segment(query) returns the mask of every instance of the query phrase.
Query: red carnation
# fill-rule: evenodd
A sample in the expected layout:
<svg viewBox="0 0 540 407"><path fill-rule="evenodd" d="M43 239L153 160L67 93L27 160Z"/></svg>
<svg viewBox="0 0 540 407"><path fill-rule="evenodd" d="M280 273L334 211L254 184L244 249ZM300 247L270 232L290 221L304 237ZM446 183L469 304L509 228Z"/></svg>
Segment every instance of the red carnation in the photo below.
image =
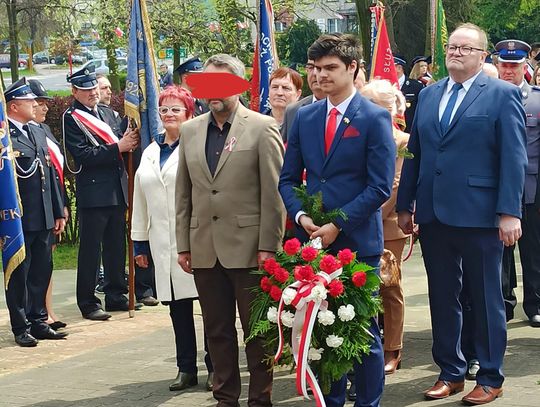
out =
<svg viewBox="0 0 540 407"><path fill-rule="evenodd" d="M302 249L301 256L305 262L310 262L316 259L318 255L318 250L313 247L309 246L307 246Z"/></svg>
<svg viewBox="0 0 540 407"><path fill-rule="evenodd" d="M283 247L286 254L290 256L293 256L297 254L301 247L301 244L299 240L295 238L286 241Z"/></svg>
<svg viewBox="0 0 540 407"><path fill-rule="evenodd" d="M278 262L273 258L269 258L265 260L263 267L266 272L268 272L268 274L273 275L275 272L280 266Z"/></svg>
<svg viewBox="0 0 540 407"><path fill-rule="evenodd" d="M328 291L330 295L331 296L335 298L342 294L344 291L344 286L341 280L332 280L328 286Z"/></svg>
<svg viewBox="0 0 540 407"><path fill-rule="evenodd" d="M366 283L367 276L365 272L357 272L353 274L352 279L353 284L357 287L361 287L365 285Z"/></svg>
<svg viewBox="0 0 540 407"><path fill-rule="evenodd" d="M325 272L329 274L335 271L340 267L340 264L333 255L325 255L322 259L319 265L320 269Z"/></svg>
<svg viewBox="0 0 540 407"><path fill-rule="evenodd" d="M274 274L274 278L277 282L281 283L285 283L288 279L289 278L289 274L287 270L283 268L279 267L280 268L277 268Z"/></svg>
<svg viewBox="0 0 540 407"><path fill-rule="evenodd" d="M342 265L346 265L350 263L354 260L355 256L355 254L349 249L344 249L340 251L339 251L337 256Z"/></svg>
<svg viewBox="0 0 540 407"><path fill-rule="evenodd" d="M282 291L278 286L274 285L273 285L270 290L270 296L274 301L278 301L281 299Z"/></svg>
<svg viewBox="0 0 540 407"><path fill-rule="evenodd" d="M273 285L270 279L266 276L263 276L260 282L260 286L263 291L266 292L270 292L270 290Z"/></svg>
<svg viewBox="0 0 540 407"><path fill-rule="evenodd" d="M296 280L301 281L308 281L312 280L315 276L315 273L313 269L310 265L307 265L303 266L296 266L294 270L294 275Z"/></svg>

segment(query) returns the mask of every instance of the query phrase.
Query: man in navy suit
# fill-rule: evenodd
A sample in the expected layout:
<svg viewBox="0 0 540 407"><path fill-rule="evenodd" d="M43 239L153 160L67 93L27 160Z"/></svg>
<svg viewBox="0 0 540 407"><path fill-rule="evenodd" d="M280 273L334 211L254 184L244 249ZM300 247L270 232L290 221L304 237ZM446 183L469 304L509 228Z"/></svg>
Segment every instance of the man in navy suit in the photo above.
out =
<svg viewBox="0 0 540 407"><path fill-rule="evenodd" d="M478 26L464 23L452 33L446 47L446 64L450 77L424 89L421 93L408 147L414 158L405 162L398 194L397 206L400 227L407 233L413 232L413 204L416 200L415 220L420 226L421 244L428 280L433 340L433 358L442 371L435 385L424 393L427 399L440 399L463 390L467 365L460 347L462 308L459 298L463 283L475 290L470 299L474 318L474 343L480 365L474 389L462 399L465 403L475 405L491 402L502 394L503 373L502 366L506 343L505 309L501 287L501 264L503 245L513 245L521 236L521 203L527 157L526 153L525 118L519 87L488 77L481 71L486 54L487 36Z"/></svg>
<svg viewBox="0 0 540 407"><path fill-rule="evenodd" d="M360 96L353 84L359 69L360 49L358 42L353 36L333 34L320 36L308 50L308 58L313 61L317 77L317 81L327 98L299 109L288 137L288 144L279 185L279 189L289 215L299 226L299 238L305 240L321 237L324 245L333 253L344 248L349 248L357 252L359 259L377 268L383 248L382 222L380 207L390 196L394 174L396 150L392 134L391 118L388 112ZM369 354L362 357L362 364L355 363L357 397L355 406L379 406L384 384L384 362L381 341L377 323L374 318L370 330L375 338ZM346 220L338 217L333 224L315 225L311 218L303 211L301 203L295 194L293 188L301 185L304 168L307 172L307 190L309 194L315 194L322 190L324 206L328 211L340 207L346 214ZM328 407L342 407L345 402L346 377L332 384L330 393L324 397Z"/></svg>

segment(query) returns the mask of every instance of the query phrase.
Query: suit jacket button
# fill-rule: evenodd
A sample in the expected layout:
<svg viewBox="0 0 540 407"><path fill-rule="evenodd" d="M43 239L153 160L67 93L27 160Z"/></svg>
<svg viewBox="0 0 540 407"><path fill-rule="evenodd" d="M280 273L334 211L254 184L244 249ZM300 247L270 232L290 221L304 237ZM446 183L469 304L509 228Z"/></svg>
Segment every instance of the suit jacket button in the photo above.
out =
<svg viewBox="0 0 540 407"><path fill-rule="evenodd" d="M319 181L322 183L325 183L326 181L327 180L323 178Z"/></svg>
<svg viewBox="0 0 540 407"><path fill-rule="evenodd" d="M212 194L214 195L218 193L218 191L216 190L212 190Z"/></svg>
<svg viewBox="0 0 540 407"><path fill-rule="evenodd" d="M436 170L435 173L437 176L441 175L442 171L441 173L441 170Z"/></svg>
<svg viewBox="0 0 540 407"><path fill-rule="evenodd" d="M219 219L218 216L214 216L211 218L215 221L217 221Z"/></svg>

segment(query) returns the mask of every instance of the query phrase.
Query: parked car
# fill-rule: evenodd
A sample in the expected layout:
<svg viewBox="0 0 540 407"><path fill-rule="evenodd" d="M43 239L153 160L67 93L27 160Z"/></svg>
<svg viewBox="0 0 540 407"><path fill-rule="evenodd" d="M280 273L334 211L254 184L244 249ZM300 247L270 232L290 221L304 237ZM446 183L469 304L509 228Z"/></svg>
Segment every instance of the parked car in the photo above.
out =
<svg viewBox="0 0 540 407"><path fill-rule="evenodd" d="M11 65L10 62L10 54L0 54L0 69L3 68L7 68L9 69ZM18 67L21 69L26 68L28 62L24 59L19 57L18 60Z"/></svg>
<svg viewBox="0 0 540 407"><path fill-rule="evenodd" d="M68 62L68 57L65 55L58 55L56 56L51 58L50 61L51 64L61 65ZM75 64L82 64L86 62L87 62L87 58L83 55L73 54L72 57L72 63Z"/></svg>
<svg viewBox="0 0 540 407"><path fill-rule="evenodd" d="M48 51L39 51L41 52L36 52L33 56L33 62L34 64L38 64L49 63L49 55Z"/></svg>
<svg viewBox="0 0 540 407"><path fill-rule="evenodd" d="M81 67L84 68L91 64L95 65L95 70L96 74L101 74L108 75L109 73L108 60L104 58L97 58L89 61ZM127 58L117 58L118 70L120 72L127 70Z"/></svg>

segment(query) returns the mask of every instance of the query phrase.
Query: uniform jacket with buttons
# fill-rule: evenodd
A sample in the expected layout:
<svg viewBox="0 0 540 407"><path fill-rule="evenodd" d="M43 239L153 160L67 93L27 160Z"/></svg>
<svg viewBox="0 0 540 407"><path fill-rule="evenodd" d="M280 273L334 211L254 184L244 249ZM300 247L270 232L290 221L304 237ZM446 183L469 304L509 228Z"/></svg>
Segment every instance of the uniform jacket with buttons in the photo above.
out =
<svg viewBox="0 0 540 407"><path fill-rule="evenodd" d="M35 140L35 144L14 125L10 123L10 136L17 166L17 174L25 175L20 173L29 169L37 157L41 163L43 174L39 168L30 178L17 177L18 187L23 209L22 223L24 232L49 230L54 228L55 219L63 218L63 200L55 178L55 173L51 162L47 145L45 132L39 127L28 123L29 131Z"/></svg>
<svg viewBox="0 0 540 407"><path fill-rule="evenodd" d="M99 143L98 147L93 145L76 123L71 115L72 109L79 109L86 112L91 113L86 107L76 100L63 116L64 136L67 149L73 157L76 165L75 170L81 169L76 176L76 195L78 207L85 208L101 207L122 205L127 206L127 175L125 170L124 161L121 156L117 144L108 145L98 137L94 137ZM108 124L116 135L121 139L121 132L119 126L119 120L115 117L114 110L99 104L97 108L101 120Z"/></svg>
<svg viewBox="0 0 540 407"><path fill-rule="evenodd" d="M538 190L538 176L540 153L540 88L531 86L525 83L522 89L523 103L526 115L527 152L528 161L525 178L524 199L525 204L534 204L540 208L540 194Z"/></svg>
<svg viewBox="0 0 540 407"><path fill-rule="evenodd" d="M420 93L417 114L415 118L407 149L415 156L405 161L398 191L397 210L412 210L414 200L416 204L415 220L419 225L437 221L450 226L493 228L499 227L499 214L521 217L522 198L527 161L525 127L525 118L520 89L516 86L480 73L472 84L458 108L445 134L442 134L439 118L439 107L443 92L447 91L448 78L426 88Z"/></svg>
<svg viewBox="0 0 540 407"><path fill-rule="evenodd" d="M60 191L63 198L63 202L64 206L68 206L68 198L65 186L61 181L60 175L57 172L55 167L53 166L56 182L57 180L58 187ZM60 144L55 137L52 132L52 131L48 125L44 123L37 124L45 133L47 138L49 139L62 151Z"/></svg>
<svg viewBox="0 0 540 407"><path fill-rule="evenodd" d="M176 239L178 252L191 252L192 268L213 268L217 259L226 268L256 268L258 251L274 252L279 249L283 235L285 219L283 205L277 189L279 175L283 161L283 145L276 121L272 118L249 110L239 103L214 175L211 175L207 162L205 149L210 113L204 114L182 124L180 141L176 191Z"/></svg>
<svg viewBox="0 0 540 407"><path fill-rule="evenodd" d="M405 77L405 80L402 87L401 86L401 91L404 96L406 100L406 107L405 114L406 128L408 133L412 127L413 121L416 111L417 106L418 96L420 92L424 87L423 83L417 80L412 79L408 77Z"/></svg>

